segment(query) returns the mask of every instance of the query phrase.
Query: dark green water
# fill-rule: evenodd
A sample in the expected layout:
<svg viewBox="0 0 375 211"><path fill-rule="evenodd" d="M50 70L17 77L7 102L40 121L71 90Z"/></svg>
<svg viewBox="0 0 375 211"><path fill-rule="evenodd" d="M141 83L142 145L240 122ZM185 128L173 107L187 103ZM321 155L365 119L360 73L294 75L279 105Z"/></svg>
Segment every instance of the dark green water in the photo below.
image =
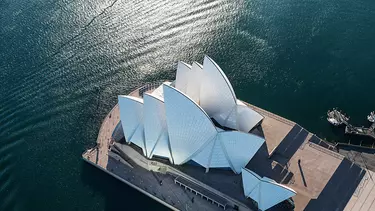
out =
<svg viewBox="0 0 375 211"><path fill-rule="evenodd" d="M88 147L94 144L101 120L116 102L117 95L125 94L145 82L174 78L177 61L202 61L204 53L210 55L228 75L239 98L291 119L324 138L346 142L353 137L344 137L341 130L336 130L329 126L325 119L327 109L337 106L351 115L354 124L366 124L365 116L375 108L374 88L375 76L375 2L371 0L327 0L303 1L299 0L195 1L63 0L0 0L0 210L70 211L77 210L165 210L165 208L123 184L86 164L81 159L81 153Z"/></svg>

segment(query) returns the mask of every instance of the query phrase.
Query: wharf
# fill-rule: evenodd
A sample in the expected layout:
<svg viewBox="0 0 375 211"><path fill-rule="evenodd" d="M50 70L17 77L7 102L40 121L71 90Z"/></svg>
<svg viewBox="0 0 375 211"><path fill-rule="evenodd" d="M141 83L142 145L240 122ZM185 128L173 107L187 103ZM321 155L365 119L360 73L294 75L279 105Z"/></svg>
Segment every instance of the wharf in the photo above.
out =
<svg viewBox="0 0 375 211"><path fill-rule="evenodd" d="M332 124L336 126L343 125L345 125L345 133L348 134L352 134L356 135L367 136L371 138L375 139L375 123L372 123L370 127L369 128L361 127L356 127L348 123L349 118L336 109L331 110L333 111L328 111L327 114L327 120ZM370 115L373 114L372 112Z"/></svg>
<svg viewBox="0 0 375 211"><path fill-rule="evenodd" d="M375 123L371 123L373 124L368 128L362 127L355 127L349 124L347 125L345 129L345 133L350 134L366 136L370 137L374 139L375 139Z"/></svg>
<svg viewBox="0 0 375 211"><path fill-rule="evenodd" d="M266 142L249 163L245 166L261 176L266 176L295 190L298 194L293 197L296 211L305 210L346 210L354 211L375 209L375 204L371 204L375 199L375 195L370 193L375 184L371 179L372 171L362 166L355 164L356 160L351 160L338 153L336 147L322 140L295 123L251 104L245 103L250 107L261 114L264 118L260 125L250 132L265 137ZM123 144L115 142L114 138L120 128L119 111L117 104L106 117L103 122L98 135L96 147L90 149L83 153L82 157L86 161L173 210L223 210L222 205L228 210L257 210L251 199L247 199L243 193L241 176L227 170L217 169L211 169L207 174L204 167L185 164L181 166L173 166L162 160L150 160L144 157L134 145ZM142 97L143 93L151 91L156 86L147 86L133 91L130 95L137 97ZM367 209L359 208L359 203L366 204ZM279 207L273 207L268 210L283 210ZM197 193L203 194L210 195L203 197ZM179 187L182 184L190 187Z"/></svg>

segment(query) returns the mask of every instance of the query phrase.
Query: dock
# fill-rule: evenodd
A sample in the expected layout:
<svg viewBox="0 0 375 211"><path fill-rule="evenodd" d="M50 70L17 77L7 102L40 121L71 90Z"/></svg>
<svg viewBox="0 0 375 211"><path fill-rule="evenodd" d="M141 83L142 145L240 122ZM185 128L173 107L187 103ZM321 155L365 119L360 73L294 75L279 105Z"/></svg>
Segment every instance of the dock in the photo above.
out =
<svg viewBox="0 0 375 211"><path fill-rule="evenodd" d="M251 104L245 104L261 114L265 118L251 133L265 137L266 142L248 164L247 168L262 176L266 176L295 190L298 194L293 197L296 211L308 210L346 210L350 211L375 210L375 195L368 191L375 188L375 183L370 179L373 174L372 170L357 164L355 159L350 159L346 156L338 153L339 149L334 145L323 140L308 131L296 123ZM186 164L179 166L170 165L167 161L160 159L147 159L135 145L121 142L118 137L121 131L118 105L115 105L105 118L102 124L96 141L97 145L82 154L83 160L116 178L160 203L173 210L256 210L256 206L252 200L245 197L243 192L241 175L235 174L231 171L220 169L210 169L207 174L205 168L198 166ZM155 85L147 85L133 91L129 94L136 97L142 97L143 93L151 92ZM288 210L278 205L268 210ZM359 203L365 203L367 209L362 209Z"/></svg>
<svg viewBox="0 0 375 211"><path fill-rule="evenodd" d="M371 123L373 124L369 128L361 127L355 127L351 125L350 124L346 126L345 131L345 133L350 134L366 136L370 137L374 139L375 139L375 123Z"/></svg>
<svg viewBox="0 0 375 211"><path fill-rule="evenodd" d="M343 125L345 125L345 133L348 134L358 135L362 136L366 136L375 139L375 124L373 120L375 115L374 116L374 112L370 112L372 113L366 118L371 122L372 122L371 126L368 128L361 126L363 127L356 127L352 125L348 122L349 118L340 111L336 110L338 109L333 109L331 112L330 109L327 113L327 121L336 126Z"/></svg>

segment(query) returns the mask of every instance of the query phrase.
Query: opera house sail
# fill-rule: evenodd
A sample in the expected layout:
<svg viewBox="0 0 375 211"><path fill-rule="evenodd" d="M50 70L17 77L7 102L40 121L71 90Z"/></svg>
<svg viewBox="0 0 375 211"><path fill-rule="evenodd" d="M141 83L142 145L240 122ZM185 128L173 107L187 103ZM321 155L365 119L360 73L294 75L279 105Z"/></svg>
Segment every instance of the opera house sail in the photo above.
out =
<svg viewBox="0 0 375 211"><path fill-rule="evenodd" d="M317 202L320 193L325 191L333 174L345 159L336 155L329 144L327 149L320 149L321 140L295 123L238 99L228 78L220 67L209 57L205 56L202 65L194 61L191 65L178 61L175 80L154 84L148 84L126 95L119 95L117 104L105 119L100 130L96 147L87 151L83 155L85 160L168 207L175 210L220 210L224 209L237 210L299 210L308 209L313 210L321 204ZM304 174L300 160L319 163L330 162L330 168L318 166L316 171L307 169ZM308 186L306 180L311 184L318 183L317 188ZM340 202L342 207L349 202ZM319 140L316 147L313 142ZM318 179L322 174L324 179ZM322 152L326 152L323 157Z"/></svg>

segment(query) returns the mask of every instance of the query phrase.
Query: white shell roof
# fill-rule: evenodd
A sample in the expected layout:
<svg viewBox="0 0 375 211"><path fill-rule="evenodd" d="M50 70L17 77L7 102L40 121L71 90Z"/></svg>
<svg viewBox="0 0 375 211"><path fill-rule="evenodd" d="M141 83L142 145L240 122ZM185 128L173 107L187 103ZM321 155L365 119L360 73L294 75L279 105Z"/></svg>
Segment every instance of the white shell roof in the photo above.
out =
<svg viewBox="0 0 375 211"><path fill-rule="evenodd" d="M194 62L192 66L189 66L183 62L179 62L177 70L176 81L176 88L187 95L203 108L203 109L209 116L213 118L221 125L230 128L245 132L249 132L254 127L264 118L256 112L237 99L235 93L231 84L226 76L219 66L209 57L205 55L203 66L198 63Z"/></svg>
<svg viewBox="0 0 375 211"><path fill-rule="evenodd" d="M226 121L228 117L232 112L236 105L236 97L232 87L229 81L221 69L212 59L207 56L205 56L203 64L203 74L201 87L200 100L200 104L202 108L206 111L209 116L214 118L218 123L224 126L227 126ZM235 128L231 124L231 128Z"/></svg>
<svg viewBox="0 0 375 211"><path fill-rule="evenodd" d="M203 70L202 66L196 62L194 62L188 75L188 80L186 92L182 92L185 93L187 95L197 103L199 104L200 98L200 94L201 82L202 78Z"/></svg>
<svg viewBox="0 0 375 211"><path fill-rule="evenodd" d="M118 100L120 111L120 118L122 125L124 133L125 138L127 142L131 142L142 148L144 155L146 155L145 141L144 138L143 115L143 99L138 98L130 96L123 96L118 96Z"/></svg>
<svg viewBox="0 0 375 211"><path fill-rule="evenodd" d="M216 168L231 167L228 157L224 148L224 146L220 138L219 137L221 136L217 136L213 148L212 148L210 164L208 167L209 168Z"/></svg>
<svg viewBox="0 0 375 211"><path fill-rule="evenodd" d="M210 167L211 157L211 153L214 145L216 141L216 138L215 138L210 141L209 142L200 152L195 155L192 159L194 161L200 165L206 168L208 168Z"/></svg>
<svg viewBox="0 0 375 211"><path fill-rule="evenodd" d="M145 106L142 99L129 96L119 96L120 112L124 114L121 118L125 136L127 140L141 147L147 157L151 158L155 155L169 158L173 164L182 164L192 159L206 168L230 167L234 172L239 173L263 143L264 139L251 134L234 131L227 132L215 126L210 118L214 119L224 126L247 132L261 120L262 116L257 113L236 99L232 86L220 67L210 58L205 56L203 66L195 62L190 66L183 62L178 63L175 87L170 86L171 83L165 83L157 88L150 94L144 94ZM207 112L212 112L210 116Z"/></svg>
<svg viewBox="0 0 375 211"><path fill-rule="evenodd" d="M237 129L240 131L248 132L249 131L259 123L263 118L264 117L247 106L239 100L237 100L238 104L237 105L237 114L236 118L237 124Z"/></svg>
<svg viewBox="0 0 375 211"><path fill-rule="evenodd" d="M163 86L163 84L171 85L173 83L171 82L167 82L169 81L165 82L154 90L151 94L153 96L161 100L162 101L164 101Z"/></svg>
<svg viewBox="0 0 375 211"><path fill-rule="evenodd" d="M191 99L180 91L168 85L164 85L164 97L166 113L166 118L168 126L168 130L172 154L175 164L182 164L190 160L193 155L211 140L215 137L217 132L213 123L204 111Z"/></svg>
<svg viewBox="0 0 375 211"><path fill-rule="evenodd" d="M175 164L182 164L191 159L203 166L207 168L230 167L235 173L240 173L242 168L247 164L264 142L264 139L251 134L235 131L223 131L219 132L209 117L199 105L186 95L178 90L168 85L164 85L164 92L166 112L166 116L172 154Z"/></svg>
<svg viewBox="0 0 375 211"><path fill-rule="evenodd" d="M147 155L148 158L152 158L153 155L169 158L172 163L173 163L170 150L169 141L168 130L167 126L165 113L164 100L161 98L152 94L147 94L147 92L144 96L144 122L145 140Z"/></svg>
<svg viewBox="0 0 375 211"><path fill-rule="evenodd" d="M161 156L169 159L172 164L180 165L192 160L206 168L230 168L236 173L241 173L241 168L244 182L244 189L245 195L259 201L260 208L264 208L290 195L290 191L285 191L284 187L266 178L257 177L243 169L265 141L262 137L247 133L262 120L262 116L254 111L236 98L234 91L226 76L217 64L210 58L205 56L203 66L195 62L190 66L182 62L178 63L175 87L169 82L164 83L151 93L145 93L143 99L130 96L117 96L120 110L120 117L126 141L131 142L142 148L143 154L149 158L156 156ZM213 118L222 125L240 131L225 131L215 126L211 119ZM281 195L270 199L262 195L265 189Z"/></svg>
<svg viewBox="0 0 375 211"><path fill-rule="evenodd" d="M260 176L253 172L247 169L242 168L242 176L244 192L245 196L250 198L257 202L259 210L266 210L283 201L295 195L296 193L294 190L286 186L277 183L271 179L265 177L261 178Z"/></svg>
<svg viewBox="0 0 375 211"><path fill-rule="evenodd" d="M181 62L178 62L176 77L176 82L175 86L176 88L184 93L186 93L187 88L189 79L189 75L191 67L191 66L185 63L180 61Z"/></svg>
<svg viewBox="0 0 375 211"><path fill-rule="evenodd" d="M231 164L231 168L237 173L241 173L241 168L245 167L246 165L251 159L262 145L264 143L264 139L255 135L241 132L237 131L227 131L225 132L220 132L218 136L221 142L221 145L225 151L229 162Z"/></svg>

